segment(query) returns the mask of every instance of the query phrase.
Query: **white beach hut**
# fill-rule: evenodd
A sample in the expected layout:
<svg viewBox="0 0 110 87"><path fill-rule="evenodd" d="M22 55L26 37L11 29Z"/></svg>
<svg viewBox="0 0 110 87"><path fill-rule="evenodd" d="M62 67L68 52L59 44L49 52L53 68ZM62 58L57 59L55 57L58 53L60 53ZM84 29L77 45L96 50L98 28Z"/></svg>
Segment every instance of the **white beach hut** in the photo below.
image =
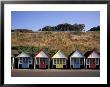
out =
<svg viewBox="0 0 110 87"><path fill-rule="evenodd" d="M36 68L40 68L45 69L50 67L50 59L49 55L42 50L38 52L35 56L34 69Z"/></svg>
<svg viewBox="0 0 110 87"><path fill-rule="evenodd" d="M100 57L99 53L95 52L97 51L91 50L93 51L87 51L84 55L86 59L86 68L100 68Z"/></svg>
<svg viewBox="0 0 110 87"><path fill-rule="evenodd" d="M17 56L15 57L18 58L18 68L33 68L33 64L34 66L33 61L33 56L32 58L31 54L23 52L21 53Z"/></svg>
<svg viewBox="0 0 110 87"><path fill-rule="evenodd" d="M67 68L67 58L61 50L59 50L52 58L52 60L53 66L51 67L56 68Z"/></svg>
<svg viewBox="0 0 110 87"><path fill-rule="evenodd" d="M84 55L78 50L75 51L75 53L74 51L70 57L70 68L84 68Z"/></svg>

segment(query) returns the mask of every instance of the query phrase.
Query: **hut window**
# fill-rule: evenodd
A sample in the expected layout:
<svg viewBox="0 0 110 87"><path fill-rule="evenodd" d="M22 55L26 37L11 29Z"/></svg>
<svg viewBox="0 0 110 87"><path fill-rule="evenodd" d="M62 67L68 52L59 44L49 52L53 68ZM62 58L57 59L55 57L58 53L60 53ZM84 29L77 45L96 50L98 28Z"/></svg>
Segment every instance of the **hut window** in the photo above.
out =
<svg viewBox="0 0 110 87"><path fill-rule="evenodd" d="M57 64L59 64L59 59L57 59Z"/></svg>
<svg viewBox="0 0 110 87"><path fill-rule="evenodd" d="M22 61L22 57L20 57L20 63L24 62Z"/></svg>
<svg viewBox="0 0 110 87"><path fill-rule="evenodd" d="M28 58L25 58L26 63L28 63L29 59L28 61Z"/></svg>
<svg viewBox="0 0 110 87"><path fill-rule="evenodd" d="M54 59L54 64L56 64L56 59Z"/></svg>
<svg viewBox="0 0 110 87"><path fill-rule="evenodd" d="M28 58L29 62L30 64L31 62L31 58Z"/></svg>
<svg viewBox="0 0 110 87"><path fill-rule="evenodd" d="M63 64L65 64L65 59L63 59Z"/></svg>
<svg viewBox="0 0 110 87"><path fill-rule="evenodd" d="M20 60L22 60L22 57L20 57Z"/></svg>
<svg viewBox="0 0 110 87"><path fill-rule="evenodd" d="M60 59L60 64L62 64L62 59Z"/></svg>
<svg viewBox="0 0 110 87"><path fill-rule="evenodd" d="M23 58L23 63L25 63L25 58Z"/></svg>
<svg viewBox="0 0 110 87"><path fill-rule="evenodd" d="M80 62L80 64L83 64L83 59L81 57Z"/></svg>
<svg viewBox="0 0 110 87"><path fill-rule="evenodd" d="M99 64L99 61L97 57L96 60L96 64Z"/></svg>

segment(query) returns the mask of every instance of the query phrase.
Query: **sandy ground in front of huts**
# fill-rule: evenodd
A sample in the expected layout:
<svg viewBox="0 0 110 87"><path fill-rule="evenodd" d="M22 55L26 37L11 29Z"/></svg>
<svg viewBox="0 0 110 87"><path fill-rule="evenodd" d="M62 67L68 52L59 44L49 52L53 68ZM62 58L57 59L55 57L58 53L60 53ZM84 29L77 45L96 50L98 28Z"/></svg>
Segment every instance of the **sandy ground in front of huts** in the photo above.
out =
<svg viewBox="0 0 110 87"><path fill-rule="evenodd" d="M94 69L12 69L11 72L11 76L14 77L100 77L100 70Z"/></svg>

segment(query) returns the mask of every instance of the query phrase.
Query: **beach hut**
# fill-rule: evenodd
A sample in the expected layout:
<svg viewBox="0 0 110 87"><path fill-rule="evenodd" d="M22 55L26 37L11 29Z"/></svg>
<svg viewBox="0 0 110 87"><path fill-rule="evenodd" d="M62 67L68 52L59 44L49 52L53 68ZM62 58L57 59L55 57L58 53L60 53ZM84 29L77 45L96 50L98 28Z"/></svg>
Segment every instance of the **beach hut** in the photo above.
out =
<svg viewBox="0 0 110 87"><path fill-rule="evenodd" d="M56 68L67 68L67 58L61 50L59 50L52 58L52 60L53 66L51 67Z"/></svg>
<svg viewBox="0 0 110 87"><path fill-rule="evenodd" d="M84 56L79 50L75 50L77 51L74 51L70 57L70 68L84 68Z"/></svg>
<svg viewBox="0 0 110 87"><path fill-rule="evenodd" d="M91 50L93 51L87 51L84 55L86 59L86 68L99 68L100 66L100 57L99 53L95 52L97 51Z"/></svg>
<svg viewBox="0 0 110 87"><path fill-rule="evenodd" d="M33 68L34 63L33 65L33 59L32 55L28 53L23 52L21 53L17 56L16 57L18 60L18 68L23 69L24 68L25 69L29 69Z"/></svg>
<svg viewBox="0 0 110 87"><path fill-rule="evenodd" d="M34 64L34 69L37 68L44 69L49 68L50 64L50 59L49 55L42 50L38 52L35 56L35 64L34 62L35 66Z"/></svg>
<svg viewBox="0 0 110 87"><path fill-rule="evenodd" d="M14 67L14 55L12 53L11 58L11 69L15 68Z"/></svg>

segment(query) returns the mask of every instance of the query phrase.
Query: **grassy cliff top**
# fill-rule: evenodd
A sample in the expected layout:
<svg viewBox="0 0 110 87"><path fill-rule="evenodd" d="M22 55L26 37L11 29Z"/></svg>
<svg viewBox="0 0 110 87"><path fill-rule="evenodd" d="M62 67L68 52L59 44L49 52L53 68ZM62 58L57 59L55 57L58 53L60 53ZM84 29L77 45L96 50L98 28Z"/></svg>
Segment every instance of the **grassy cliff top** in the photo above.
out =
<svg viewBox="0 0 110 87"><path fill-rule="evenodd" d="M33 46L41 48L39 49L48 48L49 50L53 50L55 51L54 53L58 51L58 50L62 50L68 57L69 54L77 49L78 49L83 53L84 53L89 50L91 50L95 48L97 52L100 52L100 32L96 31L90 32L54 32L50 31L52 32L42 32L26 33L16 32L12 32L12 37L11 35L12 39L12 47L21 46Z"/></svg>

